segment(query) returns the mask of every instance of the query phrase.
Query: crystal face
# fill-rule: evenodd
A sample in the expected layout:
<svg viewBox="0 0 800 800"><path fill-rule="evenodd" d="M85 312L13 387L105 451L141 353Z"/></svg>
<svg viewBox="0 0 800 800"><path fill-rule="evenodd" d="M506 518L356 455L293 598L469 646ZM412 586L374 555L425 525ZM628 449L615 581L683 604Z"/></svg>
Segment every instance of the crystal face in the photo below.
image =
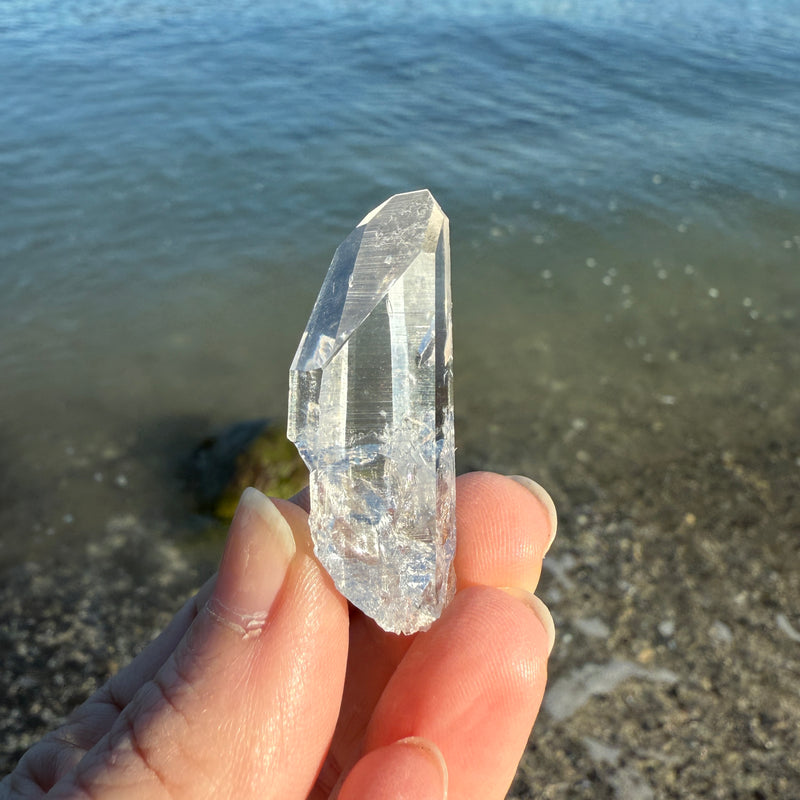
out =
<svg viewBox="0 0 800 800"><path fill-rule="evenodd" d="M336 251L290 369L288 433L310 470L310 525L317 557L329 572L340 592L387 631L408 634L427 627L438 617L456 588L452 565L455 546L455 494L449 222L429 190L395 195L367 215Z"/></svg>

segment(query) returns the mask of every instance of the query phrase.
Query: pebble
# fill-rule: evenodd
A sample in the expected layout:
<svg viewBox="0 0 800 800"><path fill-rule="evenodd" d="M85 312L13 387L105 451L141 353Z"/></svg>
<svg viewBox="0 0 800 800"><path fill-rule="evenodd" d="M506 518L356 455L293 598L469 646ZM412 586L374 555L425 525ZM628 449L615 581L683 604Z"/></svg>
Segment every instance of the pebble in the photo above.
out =
<svg viewBox="0 0 800 800"><path fill-rule="evenodd" d="M791 624L788 619L783 613L779 613L776 617L776 623L779 630L795 642L800 642L800 631L796 630Z"/></svg>
<svg viewBox="0 0 800 800"><path fill-rule="evenodd" d="M607 639L610 635L610 629L606 623L601 619L597 617L581 618L575 620L574 624L577 629L586 636L592 638Z"/></svg>
<svg viewBox="0 0 800 800"><path fill-rule="evenodd" d="M672 637L675 631L675 624L674 620L667 619L659 623L658 628L659 633L665 638L669 638Z"/></svg>
<svg viewBox="0 0 800 800"><path fill-rule="evenodd" d="M629 661L613 660L604 664L588 663L557 679L549 687L544 699L544 707L551 716L558 721L562 722L570 717L592 698L609 693L624 681L634 678L666 683L676 683L679 677L673 672L665 669L647 669L637 663Z"/></svg>
<svg viewBox="0 0 800 800"><path fill-rule="evenodd" d="M729 626L720 620L716 620L711 626L709 633L710 637L721 644L729 644L733 639L733 634Z"/></svg>
<svg viewBox="0 0 800 800"><path fill-rule="evenodd" d="M604 743L596 739L587 736L582 740L590 757L595 761L604 762L616 766L618 763L622 752L621 749Z"/></svg>

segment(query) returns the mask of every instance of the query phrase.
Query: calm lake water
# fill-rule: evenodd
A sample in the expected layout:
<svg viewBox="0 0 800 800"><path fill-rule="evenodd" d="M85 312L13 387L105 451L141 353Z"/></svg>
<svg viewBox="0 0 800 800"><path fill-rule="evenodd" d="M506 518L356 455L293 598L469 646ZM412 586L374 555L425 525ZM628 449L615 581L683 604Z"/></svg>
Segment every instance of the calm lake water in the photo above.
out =
<svg viewBox="0 0 800 800"><path fill-rule="evenodd" d="M636 468L636 459L679 451L688 440L726 448L791 437L800 460L796 398L800 281L800 21L795 2L495 2L437 3L304 2L279 11L251 1L0 2L0 560L11 563L57 543L95 535L112 515L162 513L176 504L170 464L199 436L235 420L285 414L288 366L333 251L364 213L393 193L428 186L451 218L456 344L456 400L462 463L563 476L573 462L593 466L596 480Z"/></svg>

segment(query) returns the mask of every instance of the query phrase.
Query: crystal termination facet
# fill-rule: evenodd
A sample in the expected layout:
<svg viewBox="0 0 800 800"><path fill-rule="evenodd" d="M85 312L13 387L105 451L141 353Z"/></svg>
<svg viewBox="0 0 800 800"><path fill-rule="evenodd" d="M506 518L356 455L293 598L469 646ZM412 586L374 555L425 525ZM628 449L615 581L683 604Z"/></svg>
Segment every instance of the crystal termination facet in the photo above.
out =
<svg viewBox="0 0 800 800"><path fill-rule="evenodd" d="M340 592L387 631L408 634L428 627L439 615L456 590L452 564L455 547L455 489L449 229L448 219L428 190L395 195L367 215L335 252L290 370L288 433L310 470L310 527L317 557L331 575Z"/></svg>

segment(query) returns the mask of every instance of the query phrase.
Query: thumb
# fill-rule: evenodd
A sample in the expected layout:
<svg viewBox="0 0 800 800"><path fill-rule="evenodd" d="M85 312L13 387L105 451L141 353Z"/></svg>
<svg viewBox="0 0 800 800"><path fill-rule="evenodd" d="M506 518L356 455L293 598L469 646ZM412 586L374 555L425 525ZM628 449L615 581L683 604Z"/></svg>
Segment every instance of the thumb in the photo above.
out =
<svg viewBox="0 0 800 800"><path fill-rule="evenodd" d="M90 797L167 797L306 798L332 738L342 692L347 652L347 606L311 553L305 513L287 502L274 503L253 488L244 492L231 527L216 584L210 598L162 668L132 698L110 731L53 790L52 797L73 796L77 787Z"/></svg>

